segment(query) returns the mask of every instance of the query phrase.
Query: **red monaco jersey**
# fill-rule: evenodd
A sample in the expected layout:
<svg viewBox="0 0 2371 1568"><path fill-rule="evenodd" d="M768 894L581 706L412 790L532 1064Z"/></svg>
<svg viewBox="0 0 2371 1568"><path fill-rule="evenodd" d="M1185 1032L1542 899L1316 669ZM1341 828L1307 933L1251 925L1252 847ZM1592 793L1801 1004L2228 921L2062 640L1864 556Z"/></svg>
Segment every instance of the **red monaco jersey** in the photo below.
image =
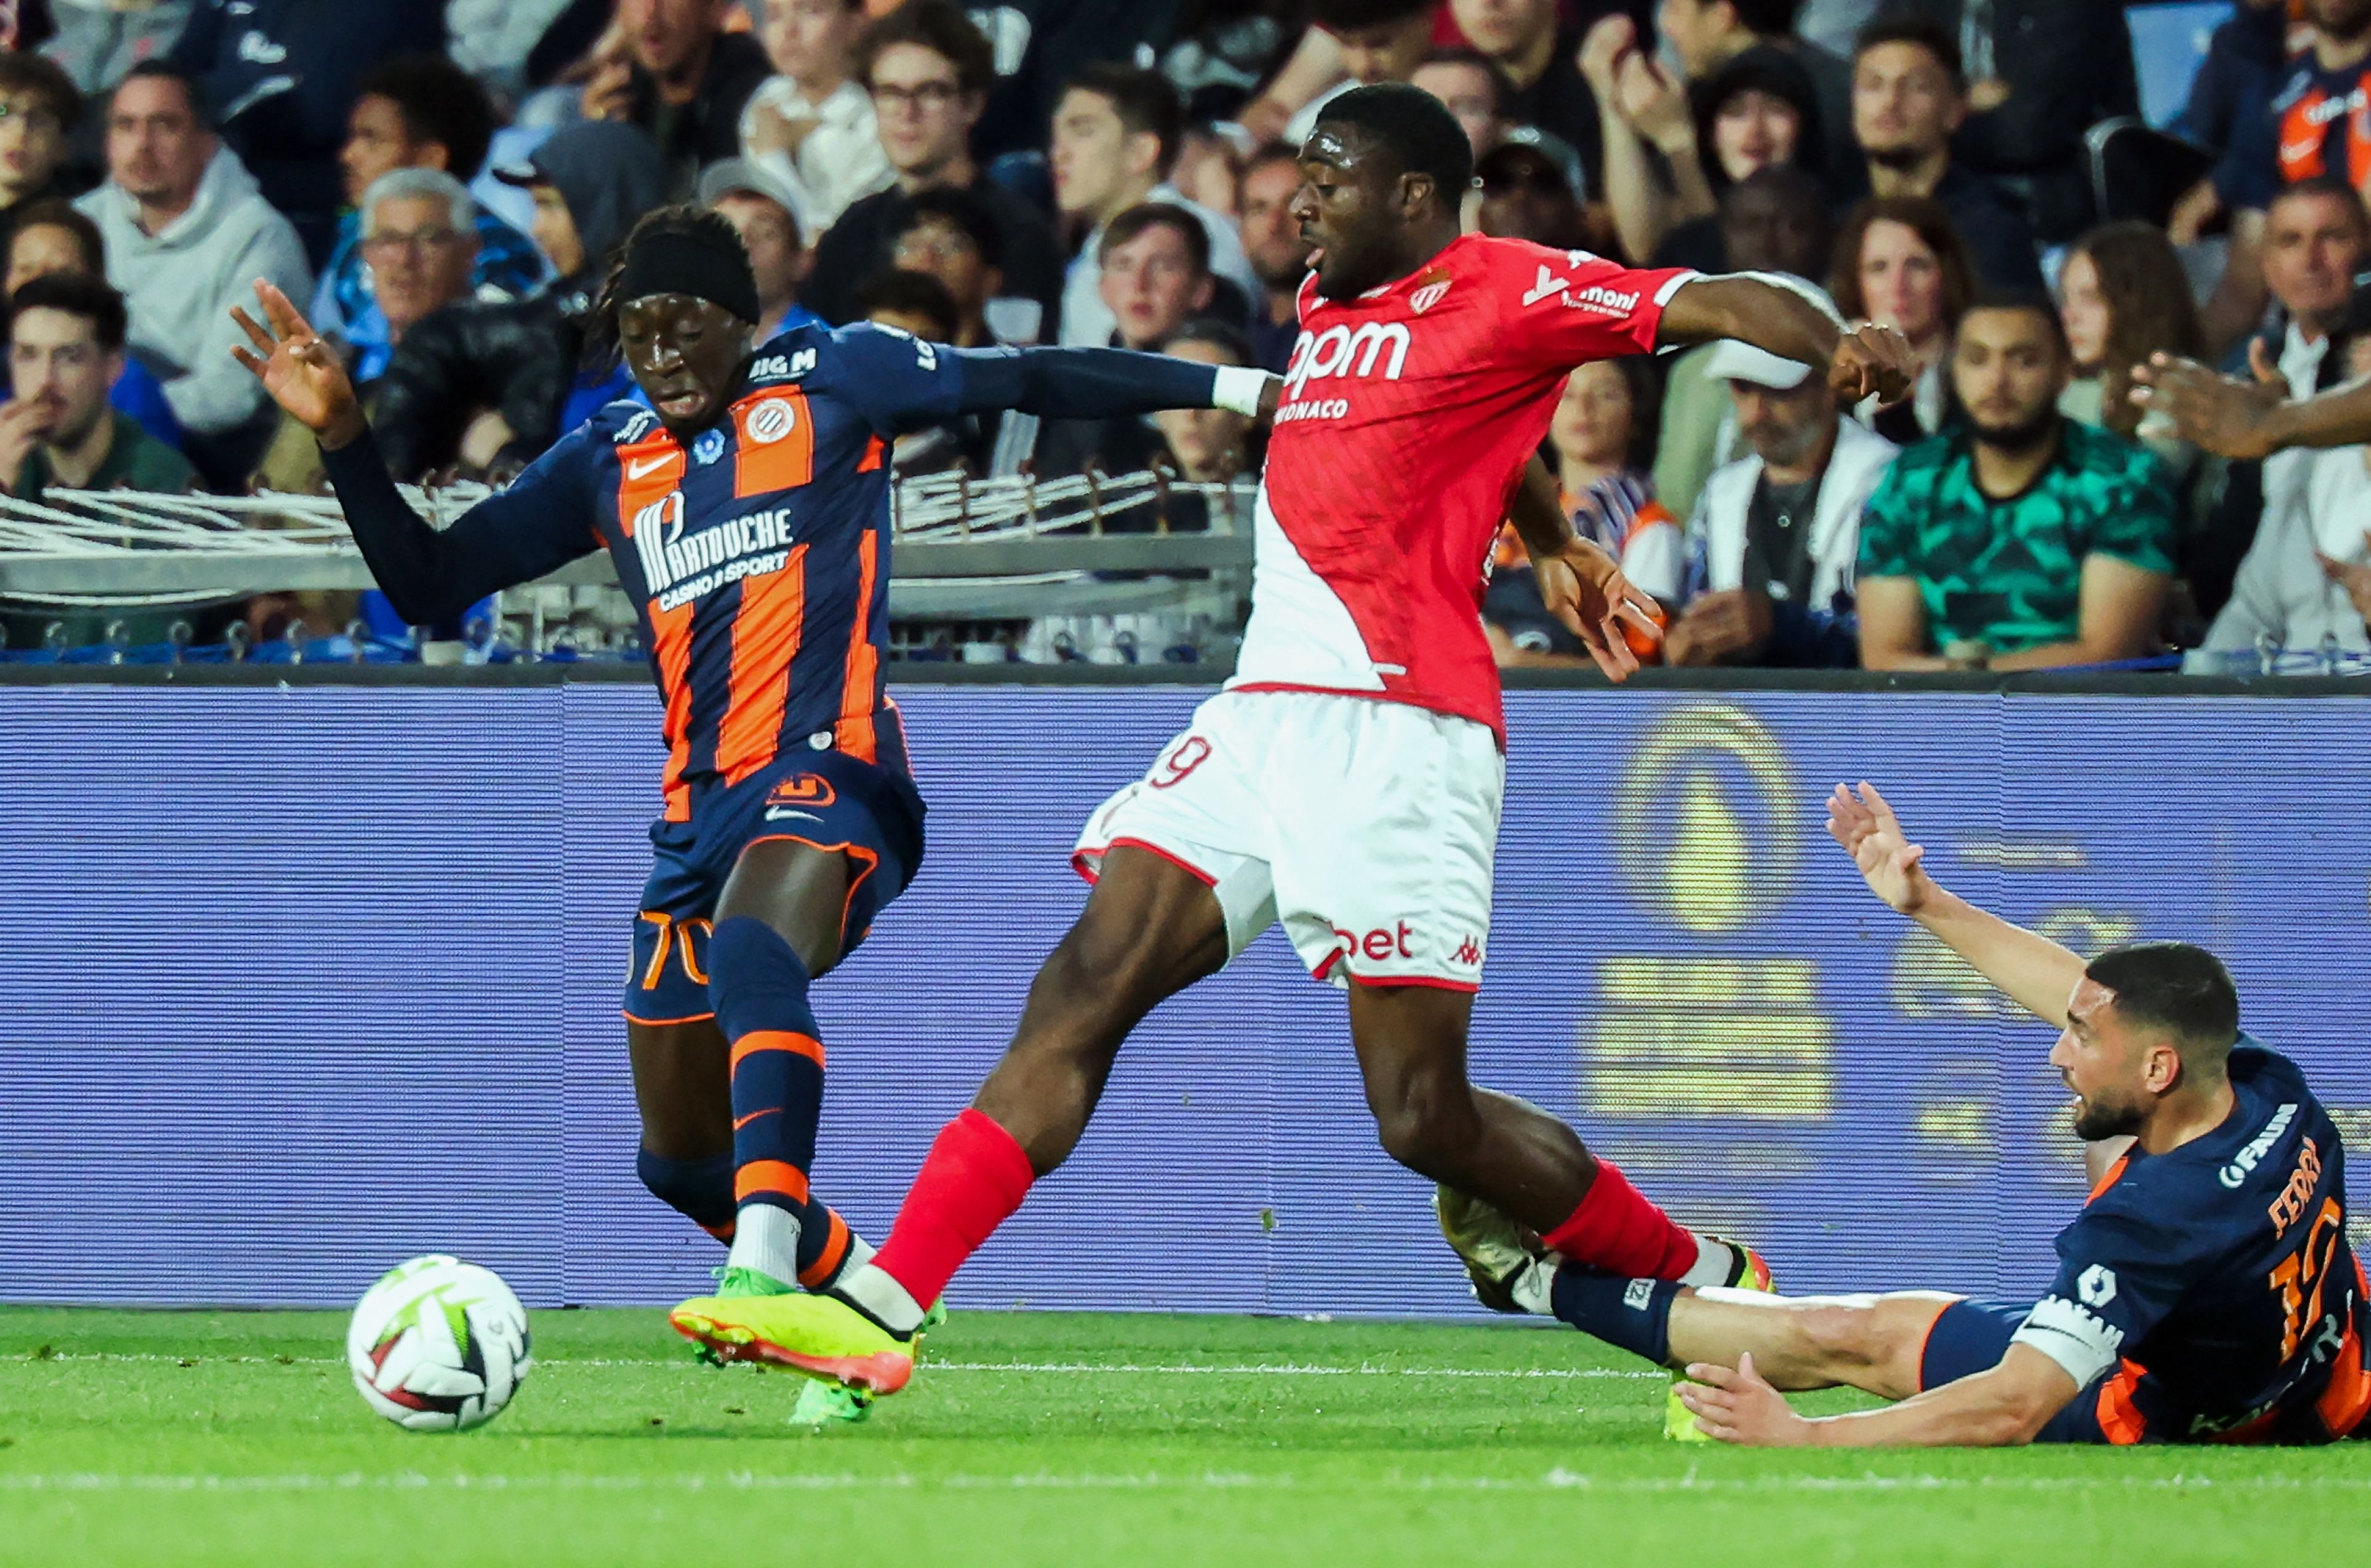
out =
<svg viewBox="0 0 2371 1568"><path fill-rule="evenodd" d="M1289 364L1256 511L1254 603L1232 689L1316 689L1371 696L1469 718L1504 734L1499 681L1479 613L1492 543L1525 464L1544 439L1566 378L1580 363L1653 351L1663 306L1694 273L1684 270L1634 271L1586 253L1468 234L1410 275L1348 302L1322 299L1311 276L1299 295L1301 331Z"/></svg>

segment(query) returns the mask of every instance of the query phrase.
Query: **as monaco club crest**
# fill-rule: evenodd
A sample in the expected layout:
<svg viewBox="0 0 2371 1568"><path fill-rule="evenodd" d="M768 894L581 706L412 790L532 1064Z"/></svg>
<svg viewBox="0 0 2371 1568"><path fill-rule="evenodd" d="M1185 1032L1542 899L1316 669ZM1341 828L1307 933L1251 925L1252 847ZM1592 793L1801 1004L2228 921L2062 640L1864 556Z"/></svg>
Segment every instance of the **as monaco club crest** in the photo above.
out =
<svg viewBox="0 0 2371 1568"><path fill-rule="evenodd" d="M1452 281L1445 275L1436 273L1415 289L1410 297L1410 305L1414 314L1422 315L1440 303L1452 287Z"/></svg>

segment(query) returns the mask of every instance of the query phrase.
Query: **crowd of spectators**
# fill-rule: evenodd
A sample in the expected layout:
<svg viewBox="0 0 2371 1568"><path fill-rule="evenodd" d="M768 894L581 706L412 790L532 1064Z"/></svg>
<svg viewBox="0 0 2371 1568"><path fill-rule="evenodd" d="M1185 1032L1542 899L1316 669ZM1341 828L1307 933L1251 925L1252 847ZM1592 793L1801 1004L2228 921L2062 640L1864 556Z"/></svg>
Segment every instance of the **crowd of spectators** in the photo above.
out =
<svg viewBox="0 0 2371 1568"><path fill-rule="evenodd" d="M2371 372L2371 0L2245 0L2213 37L2180 114L2145 156L2174 179L2105 179L2141 102L2125 8L2104 0L1187 0L1162 6L839 0L23 0L0 11L0 225L11 399L0 408L0 490L29 501L61 486L318 491L318 455L232 359L230 306L270 280L343 350L398 476L508 477L630 381L584 354L588 307L634 219L669 201L712 206L741 233L758 275L766 331L870 319L956 344L1109 344L1283 371L1297 342L1299 142L1327 98L1360 82L1411 81L1451 109L1477 155L1466 227L1657 266L1787 273L1907 337L1921 369L1914 396L1890 409L1842 407L1817 375L1737 343L1579 369L1563 392L1544 449L1576 524L1669 607L1671 663L2008 669L2148 660L2177 650L2371 649L2371 453L2358 446L2235 462L2187 446L2134 403L2132 367L2160 352L2206 360L2301 398ZM971 417L898 442L899 471L1057 475L1160 467L1202 481L1256 474L1262 432L1208 410L1140 421ZM1580 662L1578 641L1542 608L1512 532L1498 546L1483 613L1507 663Z"/></svg>

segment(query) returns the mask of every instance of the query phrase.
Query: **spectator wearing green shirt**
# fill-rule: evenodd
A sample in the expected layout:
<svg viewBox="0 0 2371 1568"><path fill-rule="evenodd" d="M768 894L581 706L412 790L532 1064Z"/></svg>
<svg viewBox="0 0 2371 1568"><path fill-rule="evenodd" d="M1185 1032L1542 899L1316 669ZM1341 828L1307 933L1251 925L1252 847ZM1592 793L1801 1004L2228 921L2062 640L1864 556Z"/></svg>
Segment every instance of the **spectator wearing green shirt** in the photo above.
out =
<svg viewBox="0 0 2371 1568"><path fill-rule="evenodd" d="M20 499L40 502L47 487L186 491L193 486L194 469L182 455L156 439L110 404L109 390L123 368L127 317L123 297L102 279L76 273L53 273L34 278L20 286L9 299L9 363L16 398L0 410L0 489Z"/></svg>
<svg viewBox="0 0 2371 1568"><path fill-rule="evenodd" d="M1861 525L1857 594L1862 665L1881 670L2035 669L2133 659L2157 651L2159 613L2170 582L2176 526L2173 478L2160 460L2133 442L2067 420L2056 406L2073 367L2060 317L2046 298L1984 298L1960 320L1949 368L1966 424L1904 450L1870 499Z"/></svg>

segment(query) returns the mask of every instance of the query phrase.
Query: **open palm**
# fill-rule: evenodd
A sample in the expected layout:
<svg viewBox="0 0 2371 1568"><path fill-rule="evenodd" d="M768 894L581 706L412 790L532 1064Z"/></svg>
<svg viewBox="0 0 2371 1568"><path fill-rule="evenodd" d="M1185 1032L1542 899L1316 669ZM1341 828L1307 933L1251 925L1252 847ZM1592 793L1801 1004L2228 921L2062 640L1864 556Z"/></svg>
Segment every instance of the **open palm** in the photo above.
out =
<svg viewBox="0 0 2371 1568"><path fill-rule="evenodd" d="M234 345L232 354L261 381L267 392L291 416L320 436L359 425L361 415L353 385L338 356L281 290L260 279L254 288L267 327L236 306L230 312L253 348Z"/></svg>
<svg viewBox="0 0 2371 1568"><path fill-rule="evenodd" d="M1856 790L1839 783L1828 800L1828 833L1851 855L1872 892L1891 908L1905 915L1916 912L1934 890L1922 866L1924 847L1908 842L1891 807L1873 785L1863 781Z"/></svg>

